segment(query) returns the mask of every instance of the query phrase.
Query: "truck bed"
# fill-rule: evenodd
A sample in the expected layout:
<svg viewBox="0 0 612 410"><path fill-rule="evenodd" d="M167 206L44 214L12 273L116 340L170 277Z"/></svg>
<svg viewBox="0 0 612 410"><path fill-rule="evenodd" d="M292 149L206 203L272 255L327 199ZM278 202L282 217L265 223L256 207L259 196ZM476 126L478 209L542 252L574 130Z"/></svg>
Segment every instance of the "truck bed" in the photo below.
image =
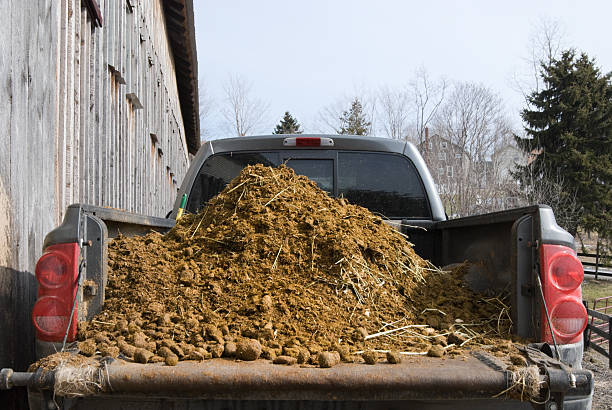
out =
<svg viewBox="0 0 612 410"><path fill-rule="evenodd" d="M416 408L532 408L532 403L494 397L513 384L513 375L488 354L468 353L453 359L408 356L401 365L340 364L330 369L276 365L266 361L241 362L225 359L216 359L200 362L181 362L176 366L146 365L116 361L107 364L95 373L100 390L86 396L70 398L54 397L64 402L62 408L86 409L106 408L204 408L208 409L293 408L407 408L412 404ZM408 235L419 253L440 266L467 261L476 268L467 275L468 283L474 288L499 290L522 289L532 285L533 241L563 238L559 233L547 231L554 221L550 208L535 206L500 213L440 222L403 221L400 229ZM106 240L120 233L129 235L142 234L151 229L166 231L174 224L171 220L153 219L106 208L100 208L76 204L67 210L76 214L46 239L52 240L71 235L80 236L73 226L87 218L85 238L93 243L87 250L87 276L105 282ZM53 398L57 374L41 378L39 373L22 373L14 378L14 385L25 385L29 388L31 409L44 409ZM537 309L535 299L514 291L511 300L516 329L522 337L534 337L539 326L529 320ZM571 374L577 377L576 387L567 388L567 380L555 391L564 390L566 408L584 408L592 388L592 374L575 367ZM579 346L561 350L561 356L566 363L574 363ZM86 316L91 317L102 303L103 296L101 291L96 304L90 303ZM48 343L39 347L39 353L51 353L58 347ZM547 374L539 376L548 384ZM523 262L516 266L517 258Z"/></svg>

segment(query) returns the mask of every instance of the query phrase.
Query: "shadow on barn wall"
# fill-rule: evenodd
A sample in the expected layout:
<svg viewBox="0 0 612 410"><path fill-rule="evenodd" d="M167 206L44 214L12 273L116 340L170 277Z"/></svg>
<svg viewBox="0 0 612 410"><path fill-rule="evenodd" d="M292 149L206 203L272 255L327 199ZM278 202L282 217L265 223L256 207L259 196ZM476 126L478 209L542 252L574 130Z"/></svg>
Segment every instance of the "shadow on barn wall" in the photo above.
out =
<svg viewBox="0 0 612 410"><path fill-rule="evenodd" d="M18 271L6 266L0 266L0 299L2 306L0 310L0 361L0 368L11 368L17 371L26 371L28 366L35 360L35 342L33 326L30 319L32 308L35 302L37 285L33 272ZM4 409L27 409L27 392L25 388L17 388L9 391L0 391L0 406Z"/></svg>

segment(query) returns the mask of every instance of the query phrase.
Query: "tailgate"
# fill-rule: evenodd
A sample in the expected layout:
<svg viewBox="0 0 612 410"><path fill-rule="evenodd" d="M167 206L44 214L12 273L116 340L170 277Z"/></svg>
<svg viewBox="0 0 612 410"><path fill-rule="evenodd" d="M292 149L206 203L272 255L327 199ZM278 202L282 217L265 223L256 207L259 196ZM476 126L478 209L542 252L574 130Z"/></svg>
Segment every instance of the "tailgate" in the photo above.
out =
<svg viewBox="0 0 612 410"><path fill-rule="evenodd" d="M467 406L471 409L484 408L503 408L511 404L515 408L532 408L529 402L521 403L519 390L514 389L513 401L504 393L516 385L516 374L500 367L496 359L484 353L477 352L456 358L412 357L397 365L379 363L375 365L357 364L340 364L329 369L309 367L274 365L267 361L242 362L224 359L215 359L202 362L181 362L176 366L149 364L145 365L115 361L96 368L86 366L58 369L51 375L43 375L40 369L26 380L24 372L13 379L29 386L31 400L38 401L42 409L49 398L63 396L65 408L103 408L108 407L137 408L147 403L146 408L162 408L171 402L175 408L248 408L247 402L259 403L252 408L294 408L299 401L301 408L314 408L311 403L330 404L324 408L337 408L342 401L342 408L377 408L384 403L384 408L395 408L393 404L421 403L418 408L437 408L441 405ZM593 385L591 372L574 370L575 386L562 392L566 399L588 397ZM547 376L540 376L540 385L546 390L549 381ZM551 398L547 391L542 394Z"/></svg>

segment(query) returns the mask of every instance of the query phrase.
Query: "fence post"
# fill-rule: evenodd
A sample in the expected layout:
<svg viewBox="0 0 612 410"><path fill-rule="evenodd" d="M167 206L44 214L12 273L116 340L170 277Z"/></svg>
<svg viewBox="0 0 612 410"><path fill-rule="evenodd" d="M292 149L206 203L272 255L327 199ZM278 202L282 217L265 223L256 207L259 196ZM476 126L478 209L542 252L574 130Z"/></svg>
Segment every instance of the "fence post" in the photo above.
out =
<svg viewBox="0 0 612 410"><path fill-rule="evenodd" d="M611 315L608 319L608 353L609 365L609 369L612 369L612 317Z"/></svg>
<svg viewBox="0 0 612 410"><path fill-rule="evenodd" d="M583 304L585 307L587 311L587 325L583 333L583 346L586 351L589 347L589 343L590 339L589 335L590 329L590 324L588 318L588 314L589 310L588 305L588 301L584 300L583 299Z"/></svg>
<svg viewBox="0 0 612 410"><path fill-rule="evenodd" d="M599 260L599 250L600 248L599 235L598 238L596 246L596 251L595 270L595 279L596 281L598 276Z"/></svg>

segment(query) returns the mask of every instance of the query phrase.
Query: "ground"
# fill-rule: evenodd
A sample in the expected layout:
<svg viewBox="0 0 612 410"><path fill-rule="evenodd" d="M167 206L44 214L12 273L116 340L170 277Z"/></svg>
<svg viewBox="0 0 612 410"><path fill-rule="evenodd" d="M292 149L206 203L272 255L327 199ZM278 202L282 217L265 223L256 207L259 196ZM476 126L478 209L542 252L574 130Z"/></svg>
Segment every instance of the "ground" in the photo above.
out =
<svg viewBox="0 0 612 410"><path fill-rule="evenodd" d="M591 349L585 352L583 363L583 367L593 372L595 379L595 389L592 409L612 409L612 370L609 369L607 358ZM595 280L590 276L585 278L582 287L583 295L583 299L589 301L589 307L592 307L594 299L612 295L612 279L608 278ZM604 349L608 349L608 345L603 345Z"/></svg>
<svg viewBox="0 0 612 410"><path fill-rule="evenodd" d="M583 360L583 367L593 372L595 380L595 388L593 402L593 410L608 409L612 409L612 371L608 367L608 358L607 358L591 349L586 351Z"/></svg>
<svg viewBox="0 0 612 410"><path fill-rule="evenodd" d="M592 308L592 301L597 298L608 296L612 296L612 279L610 278L596 280L589 276L585 278L582 287L583 299L589 301L589 307Z"/></svg>

